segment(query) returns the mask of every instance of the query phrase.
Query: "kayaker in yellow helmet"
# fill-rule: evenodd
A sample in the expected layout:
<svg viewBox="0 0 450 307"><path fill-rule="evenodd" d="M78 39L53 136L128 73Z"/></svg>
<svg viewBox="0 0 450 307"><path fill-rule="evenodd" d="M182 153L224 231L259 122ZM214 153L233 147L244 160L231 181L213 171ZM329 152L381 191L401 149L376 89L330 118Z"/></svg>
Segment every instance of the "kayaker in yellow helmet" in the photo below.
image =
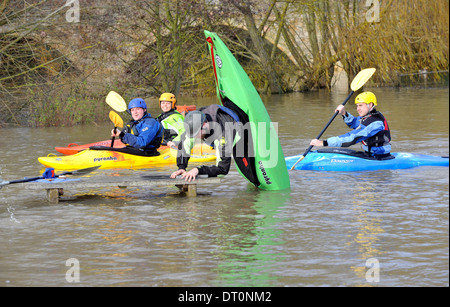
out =
<svg viewBox="0 0 450 307"><path fill-rule="evenodd" d="M115 137L120 137L121 141L131 149L136 149L136 153L150 156L159 155L158 149L161 143L163 132L163 127L158 121L151 117L151 114L147 112L147 105L143 98L133 98L128 105L128 112L132 115L132 120L124 127L123 132L117 129L116 131L112 130L111 135Z"/></svg>
<svg viewBox="0 0 450 307"><path fill-rule="evenodd" d="M336 109L342 116L345 123L353 130L345 134L327 139L322 141L314 138L309 144L313 146L348 147L361 141L364 152L361 154L367 158L382 159L389 159L394 157L390 155L391 147L391 137L389 127L386 118L374 108L377 106L377 99L374 93L370 92L363 92L356 97L355 102L359 116L355 117L346 110L344 105L339 105Z"/></svg>
<svg viewBox="0 0 450 307"><path fill-rule="evenodd" d="M166 145L170 147L177 147L180 141L181 136L185 130L184 125L184 119L183 115L179 113L176 109L176 103L177 101L175 95L171 93L162 93L159 99L159 104L162 112L156 119L163 125L164 129L164 134L163 138L162 145Z"/></svg>

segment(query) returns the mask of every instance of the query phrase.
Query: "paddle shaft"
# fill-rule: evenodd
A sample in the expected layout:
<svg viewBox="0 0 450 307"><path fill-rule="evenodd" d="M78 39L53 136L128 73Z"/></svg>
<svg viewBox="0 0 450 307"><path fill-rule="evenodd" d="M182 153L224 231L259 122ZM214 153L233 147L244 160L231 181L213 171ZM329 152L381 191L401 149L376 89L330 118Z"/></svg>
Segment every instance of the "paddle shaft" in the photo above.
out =
<svg viewBox="0 0 450 307"><path fill-rule="evenodd" d="M114 144L115 138L116 137L112 136L111 141L111 147L114 147ZM115 134L117 129L116 128L118 127L114 127L114 134Z"/></svg>
<svg viewBox="0 0 450 307"><path fill-rule="evenodd" d="M8 184L23 183L27 182L36 181L42 179L44 179L44 177L42 176L38 177L34 177L21 179L17 180L7 181L1 184L4 185ZM55 178L65 175L64 173L60 175L55 175Z"/></svg>
<svg viewBox="0 0 450 307"><path fill-rule="evenodd" d="M115 135L117 131L117 127L123 128L123 121L121 117L115 112L114 111L110 111L109 116L110 120L114 123L113 135L111 141L111 147L115 147L114 146Z"/></svg>
<svg viewBox="0 0 450 307"><path fill-rule="evenodd" d="M316 138L316 139L320 139L320 138L326 130L334 120L339 113L340 112L336 111L329 121ZM313 147L313 145L310 145L303 155L297 161L292 167L291 170L293 170L298 163L310 152ZM353 89L341 105L345 105L349 100L354 93Z"/></svg>
<svg viewBox="0 0 450 307"><path fill-rule="evenodd" d="M55 175L55 179L61 176L68 175L80 176L85 175L99 168L101 166L94 166L96 167L92 167L73 171L67 171L57 175ZM5 185L19 183L29 182L44 179L43 175L39 177L34 177L21 179L17 180L7 181L0 182L0 189Z"/></svg>
<svg viewBox="0 0 450 307"><path fill-rule="evenodd" d="M319 134L316 139L320 139L320 138L326 130L334 120L339 113L337 110L334 114L323 129ZM350 93L342 104L340 104L344 106L349 100L354 93L354 91L351 91ZM311 145L310 145L306 152L302 155L305 156L309 153L313 146Z"/></svg>

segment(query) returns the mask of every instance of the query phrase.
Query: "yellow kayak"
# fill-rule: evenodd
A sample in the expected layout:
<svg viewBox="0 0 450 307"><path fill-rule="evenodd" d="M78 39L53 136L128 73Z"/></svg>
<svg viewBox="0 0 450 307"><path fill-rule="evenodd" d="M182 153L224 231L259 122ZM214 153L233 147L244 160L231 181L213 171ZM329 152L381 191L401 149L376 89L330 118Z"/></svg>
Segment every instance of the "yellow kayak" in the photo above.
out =
<svg viewBox="0 0 450 307"><path fill-rule="evenodd" d="M161 154L157 156L140 156L113 150L99 150L87 149L73 155L59 156L51 154L46 157L38 157L40 163L47 167L51 167L55 169L73 170L101 165L100 169L125 168L145 168L154 167L171 164L176 165L177 150L167 147L163 147L157 151ZM195 148L191 154L190 162L197 163L202 163L216 160L216 156L210 148L204 151L200 148L205 148L205 145Z"/></svg>

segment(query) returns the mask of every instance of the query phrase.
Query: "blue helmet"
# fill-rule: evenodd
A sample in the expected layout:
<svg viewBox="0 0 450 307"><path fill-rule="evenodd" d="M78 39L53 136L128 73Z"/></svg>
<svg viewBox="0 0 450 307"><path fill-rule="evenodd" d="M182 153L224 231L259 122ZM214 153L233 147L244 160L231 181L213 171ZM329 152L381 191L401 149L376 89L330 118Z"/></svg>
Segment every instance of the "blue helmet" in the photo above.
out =
<svg viewBox="0 0 450 307"><path fill-rule="evenodd" d="M147 106L145 100L141 98L135 98L131 100L128 105L128 110L132 110L130 109L138 107L145 109L147 109Z"/></svg>

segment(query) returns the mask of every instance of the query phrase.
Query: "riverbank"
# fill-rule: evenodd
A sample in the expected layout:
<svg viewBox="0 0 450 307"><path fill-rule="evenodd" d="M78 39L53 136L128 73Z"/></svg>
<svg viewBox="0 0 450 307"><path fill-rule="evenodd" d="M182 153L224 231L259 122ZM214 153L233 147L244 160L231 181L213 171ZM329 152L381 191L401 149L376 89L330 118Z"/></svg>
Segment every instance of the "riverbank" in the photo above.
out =
<svg viewBox="0 0 450 307"><path fill-rule="evenodd" d="M378 72L371 80L371 86L402 86L402 80L414 80L414 75L422 76L424 72L448 71L449 34L448 29L448 1L440 0L431 2L424 0L374 1L373 7L366 7L363 1L271 1L269 6L263 2L251 0L240 3L235 1L223 0L215 3L187 0L174 7L169 0L161 0L158 7L151 1L90 1L86 3L73 0L62 7L60 1L47 0L34 4L18 1L3 1L0 8L0 125L7 123L32 126L56 126L95 123L101 119L103 97L110 90L115 90L127 98L157 96L163 92L172 92L179 96L214 96L214 79L203 30L216 31L244 68L255 86L263 94L276 94L333 88L335 80L341 80L344 87L347 80L334 77L336 71L344 72L350 80L363 68L376 67ZM427 85L433 77L427 73Z"/></svg>
<svg viewBox="0 0 450 307"><path fill-rule="evenodd" d="M66 127L89 124L87 125L97 126L109 122L108 113L110 109L105 102L105 98L110 89L105 89L100 92L86 95L82 92L73 91L69 97L65 96L63 91L58 92L60 96L51 95L42 97L42 100L32 100L28 98L30 104L19 111L9 113L4 110L0 117L0 128L25 127ZM429 90L431 96L433 90L448 89L449 85L448 76L448 71L445 76L434 81L432 78L424 79L422 75L414 75L414 80L409 78L404 81L407 86L400 87L386 86L381 87L372 85L368 82L364 89L373 91L381 88L390 89L418 89ZM213 101L213 103L218 103L217 99L215 95L199 95L199 92L203 93L207 91L198 90L193 91L185 91L177 97L178 105L196 105L203 106L205 101ZM161 113L157 102L159 97L155 96L144 97L149 106L149 110L154 117ZM311 91L298 91L288 93L272 95L261 95L263 101L268 101L273 96L280 97L311 92ZM351 89L339 88L328 90L329 89L314 90L312 92L336 93L347 94ZM124 93L124 97L127 101L135 97ZM122 114L124 119L129 119L127 114ZM5 101L2 97L0 93L0 101Z"/></svg>

